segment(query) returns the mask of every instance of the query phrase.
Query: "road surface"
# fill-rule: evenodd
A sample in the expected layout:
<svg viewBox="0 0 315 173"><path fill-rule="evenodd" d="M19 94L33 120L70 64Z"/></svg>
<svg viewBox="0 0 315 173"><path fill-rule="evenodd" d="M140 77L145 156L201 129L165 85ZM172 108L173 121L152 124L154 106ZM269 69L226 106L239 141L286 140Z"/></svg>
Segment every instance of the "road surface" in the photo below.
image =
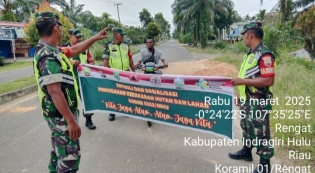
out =
<svg viewBox="0 0 315 173"><path fill-rule="evenodd" d="M96 113L93 117L93 121L97 128L96 130L88 130L85 126L85 119L81 114L79 123L82 129L81 144L81 152L82 156L79 172L89 173L155 173L214 173L219 170L225 171L230 166L251 166L252 163L254 169L258 162L258 157L253 152L254 162L237 161L229 159L228 152L234 151L241 148L241 143L235 147L224 143L219 146L191 146L193 139L212 140L216 142L224 139L211 134L154 123L150 129L145 121L116 115L116 120L112 122L108 121L108 114ZM50 141L50 132L48 127L41 114L37 93L34 93L0 106L0 173L15 173L19 172L28 173L41 173L48 172L47 166L51 146ZM171 62L182 60L193 60L191 54L179 46L177 42L170 41L158 47ZM235 121L236 139L240 139L239 121Z"/></svg>
<svg viewBox="0 0 315 173"><path fill-rule="evenodd" d="M0 72L0 84L6 83L7 82L16 80L30 76L32 76L34 74L33 69L33 67L29 66L31 67L27 67L16 70L12 70L8 71Z"/></svg>

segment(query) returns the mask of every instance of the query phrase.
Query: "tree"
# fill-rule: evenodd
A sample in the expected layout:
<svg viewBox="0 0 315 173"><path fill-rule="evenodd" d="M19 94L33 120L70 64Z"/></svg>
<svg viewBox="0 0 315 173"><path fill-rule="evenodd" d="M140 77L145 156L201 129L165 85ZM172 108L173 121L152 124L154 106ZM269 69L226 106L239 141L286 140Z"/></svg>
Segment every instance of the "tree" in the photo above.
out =
<svg viewBox="0 0 315 173"><path fill-rule="evenodd" d="M159 13L155 14L154 18L154 22L158 24L159 26L160 24L161 30L161 36L164 37L168 37L170 34L170 26L167 20L164 19L166 18L164 18L162 13Z"/></svg>
<svg viewBox="0 0 315 173"><path fill-rule="evenodd" d="M36 11L37 12L49 11L52 12L56 13L59 15L59 19L62 24L63 24L62 29L63 30L62 43L64 43L68 42L69 38L68 30L74 27L74 25L70 22L68 18L65 17L62 13L55 9L51 7L50 7L49 3L45 3L47 2L43 3L42 3ZM32 15L30 21L29 19L29 23L27 23L24 29L25 35L25 40L29 42L33 46L37 45L40 38L40 37L37 31L36 32L35 17L36 16Z"/></svg>
<svg viewBox="0 0 315 173"><path fill-rule="evenodd" d="M156 37L157 36L160 34L161 30L159 25L153 22L150 22L147 27L146 29L147 31L148 36Z"/></svg>
<svg viewBox="0 0 315 173"><path fill-rule="evenodd" d="M63 11L61 12L66 16L67 16L69 20L73 23L75 27L78 27L77 24L79 21L79 15L82 14L83 10L84 4L78 4L77 6L75 0L70 0L69 4L65 3L62 7Z"/></svg>
<svg viewBox="0 0 315 173"><path fill-rule="evenodd" d="M113 25L115 27L122 27L122 25L116 20L110 17L112 16L109 13L103 12L101 16L102 17L97 17L98 24L97 29L99 31L103 29L109 25Z"/></svg>
<svg viewBox="0 0 315 173"><path fill-rule="evenodd" d="M275 6L279 5L282 17L282 22L290 20L292 17L292 12L294 9L303 8L304 8L311 4L315 2L315 0L294 0L296 1L290 0L278 0L278 4ZM262 6L263 1L264 0L260 0Z"/></svg>
<svg viewBox="0 0 315 173"><path fill-rule="evenodd" d="M305 44L304 45L305 50L309 52L312 60L313 61L315 57L315 25L314 21L315 17L315 5L312 5L309 9L303 12L298 18L296 22L295 27L302 36L304 39Z"/></svg>
<svg viewBox="0 0 315 173"><path fill-rule="evenodd" d="M257 19L261 21L263 21L265 17L266 11L266 9L262 9L264 10L259 10L259 13L257 15Z"/></svg>
<svg viewBox="0 0 315 173"><path fill-rule="evenodd" d="M0 0L0 6L4 5L6 9L11 11L14 12L18 22L28 22L28 20L39 6L41 3L45 3L50 4L57 5L60 7L62 7L66 5L67 3L64 1L66 0Z"/></svg>
<svg viewBox="0 0 315 173"><path fill-rule="evenodd" d="M98 29L98 24L99 20L98 17L95 16L91 13L93 12L88 11L84 11L79 17L79 22L81 27L85 28L89 28L92 32L96 32Z"/></svg>
<svg viewBox="0 0 315 173"><path fill-rule="evenodd" d="M232 14L232 18L233 22L242 22L243 20L241 16L237 11L233 10L231 16Z"/></svg>
<svg viewBox="0 0 315 173"><path fill-rule="evenodd" d="M147 34L146 30L144 28L140 27L128 26L130 27L125 27L124 31L126 32L127 37L131 40L133 44L142 44Z"/></svg>
<svg viewBox="0 0 315 173"><path fill-rule="evenodd" d="M228 30L230 30L230 25L234 23L237 16L233 17L233 15L237 15L237 14L233 9L234 5L232 2L228 3L227 2L224 4L219 4L221 3L216 4L215 13L214 25L214 29L217 31L217 39L221 38L222 31L225 27Z"/></svg>
<svg viewBox="0 0 315 173"><path fill-rule="evenodd" d="M12 11L14 8L14 0L0 0L0 9L2 14L6 14L7 13L12 12Z"/></svg>
<svg viewBox="0 0 315 173"><path fill-rule="evenodd" d="M233 3L231 0L175 0L171 7L172 7L172 12L174 16L173 20L175 27L175 31L180 32L184 35L189 32L190 33L196 33L195 39L201 43L201 48L205 48L207 44L208 36L210 35L212 28L217 24L217 29L219 24L215 22L215 19L218 19L223 16L229 16L229 11L232 11Z"/></svg>
<svg viewBox="0 0 315 173"><path fill-rule="evenodd" d="M12 12L8 12L4 14L3 14L0 19L2 21L6 21L17 22L17 20L15 14Z"/></svg>
<svg viewBox="0 0 315 173"><path fill-rule="evenodd" d="M142 8L144 9L140 12L139 13L139 18L141 23L143 23L143 27L145 28L149 23L153 21L153 17L152 19L150 12L145 8Z"/></svg>

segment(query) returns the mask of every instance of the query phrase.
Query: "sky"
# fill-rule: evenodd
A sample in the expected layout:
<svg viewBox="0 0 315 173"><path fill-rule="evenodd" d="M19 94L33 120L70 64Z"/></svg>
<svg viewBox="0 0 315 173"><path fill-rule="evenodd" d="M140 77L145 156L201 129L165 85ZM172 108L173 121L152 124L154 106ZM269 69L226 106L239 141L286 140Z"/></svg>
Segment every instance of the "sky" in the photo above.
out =
<svg viewBox="0 0 315 173"><path fill-rule="evenodd" d="M101 16L102 12L106 12L110 14L112 18L116 19L118 22L118 17L117 6L113 4L121 3L121 5L118 5L120 20L122 24L130 26L142 26L139 17L139 12L144 8L148 9L152 16L157 13L161 12L166 20L170 23L171 27L171 33L174 29L173 22L173 16L171 10L171 5L175 0L87 0L76 0L77 5L80 4L85 4L83 11L88 10L92 12L96 16ZM268 13L276 4L277 4L278 0L264 0L263 5L260 5L260 0L232 0L234 3L234 8L242 17L248 14L251 16L257 14L259 10L266 9Z"/></svg>

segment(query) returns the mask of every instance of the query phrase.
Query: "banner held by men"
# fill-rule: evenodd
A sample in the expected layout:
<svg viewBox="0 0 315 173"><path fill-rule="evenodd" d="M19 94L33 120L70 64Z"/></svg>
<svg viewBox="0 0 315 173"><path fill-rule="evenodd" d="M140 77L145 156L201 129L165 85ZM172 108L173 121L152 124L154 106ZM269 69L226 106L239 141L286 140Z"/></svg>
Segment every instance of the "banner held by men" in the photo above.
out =
<svg viewBox="0 0 315 173"><path fill-rule="evenodd" d="M97 66L85 64L80 64L78 68L79 73L80 91L82 95L82 101L84 109L87 113L97 112L112 113L164 124L174 126L186 128L214 134L223 137L233 139L233 120L236 116L233 110L233 103L234 91L231 83L231 79L226 77L206 76L199 76L161 75L144 74L118 70Z"/></svg>

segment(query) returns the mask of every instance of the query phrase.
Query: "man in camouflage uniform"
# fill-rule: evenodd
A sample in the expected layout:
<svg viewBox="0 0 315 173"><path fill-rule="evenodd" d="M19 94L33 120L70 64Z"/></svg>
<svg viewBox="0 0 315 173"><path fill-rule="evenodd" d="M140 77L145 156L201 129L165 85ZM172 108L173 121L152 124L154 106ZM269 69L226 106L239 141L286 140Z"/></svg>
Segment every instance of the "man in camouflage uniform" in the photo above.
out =
<svg viewBox="0 0 315 173"><path fill-rule="evenodd" d="M83 52L95 42L102 39L107 38L106 28L92 38L73 47L60 49L58 46L60 44L62 37L62 24L60 23L58 15L50 12L35 13L36 28L40 36L37 53L34 59L34 72L38 86L38 93L42 110L43 116L51 131L51 137L52 147L50 161L48 166L50 173L73 173L78 171L81 156L80 151L79 137L81 136L81 130L78 124L78 107L79 101L78 97L77 82L73 73L73 67L67 57L73 57ZM61 53L63 50L64 54Z"/></svg>
<svg viewBox="0 0 315 173"><path fill-rule="evenodd" d="M271 139L269 121L269 111L272 110L272 106L269 102L265 104L262 104L269 99L272 99L273 95L271 91L271 88L274 82L276 64L274 55L272 52L262 41L264 33L260 22L253 22L244 26L244 29L242 33L244 36L244 43L249 49L247 53L244 56L243 62L239 73L238 78L232 80L232 84L238 87L239 98L237 100L236 105L240 105L240 110L246 115L241 120L240 124L243 131L243 149L234 153L229 153L229 157L233 159L244 159L247 161L253 161L251 151L253 147L257 147L257 153L260 157L260 165L254 171L254 173L262 172L263 173L270 173L270 159L274 154L274 148ZM258 142L253 143L254 139Z"/></svg>
<svg viewBox="0 0 315 173"><path fill-rule="evenodd" d="M77 66L78 65L81 63L90 64L94 65L94 60L91 54L89 49L79 55L75 56L76 57L71 58L71 64L74 65L73 70L77 80L77 82L79 85L79 79L78 75ZM68 30L70 37L70 42L62 46L66 47L70 47L75 45L81 42L82 40L82 36L83 36L80 30L75 28ZM85 126L92 130L96 129L96 127L93 123L92 121L92 117L93 113L89 114L84 114L83 110L83 115L86 119L86 121ZM80 90L79 86L78 87L79 93L80 95ZM81 94L80 97L82 100ZM85 62L82 62L83 61Z"/></svg>
<svg viewBox="0 0 315 173"><path fill-rule="evenodd" d="M124 41L124 35L126 35L126 33L120 28L113 28L113 30L114 40L106 43L104 47L103 58L103 63L104 67L109 67L115 69L127 71L129 71L129 67L133 72L135 72L134 63L132 58L132 54L128 43ZM115 114L110 114L109 117L109 121L114 121L115 119Z"/></svg>

